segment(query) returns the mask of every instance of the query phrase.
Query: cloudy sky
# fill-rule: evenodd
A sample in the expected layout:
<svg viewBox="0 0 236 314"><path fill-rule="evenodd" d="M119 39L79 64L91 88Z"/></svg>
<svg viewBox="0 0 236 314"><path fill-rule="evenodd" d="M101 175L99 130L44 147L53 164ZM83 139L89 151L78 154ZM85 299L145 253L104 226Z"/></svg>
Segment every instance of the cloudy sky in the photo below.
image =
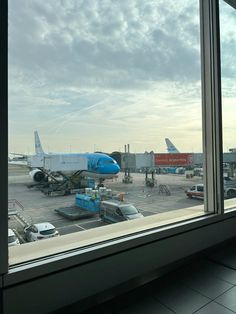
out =
<svg viewBox="0 0 236 314"><path fill-rule="evenodd" d="M47 1L35 0L9 0L9 151L33 153L33 131L38 129L45 151L81 152L99 150L110 152L116 150L123 150L124 144L130 143L132 152L142 152L146 151L166 152L164 138L169 137L181 152L200 152L202 148L201 117L200 49L199 40L199 15L198 0L144 0L51 0ZM224 150L236 146L236 125L235 121L236 103L236 12L221 1L222 58L224 123Z"/></svg>

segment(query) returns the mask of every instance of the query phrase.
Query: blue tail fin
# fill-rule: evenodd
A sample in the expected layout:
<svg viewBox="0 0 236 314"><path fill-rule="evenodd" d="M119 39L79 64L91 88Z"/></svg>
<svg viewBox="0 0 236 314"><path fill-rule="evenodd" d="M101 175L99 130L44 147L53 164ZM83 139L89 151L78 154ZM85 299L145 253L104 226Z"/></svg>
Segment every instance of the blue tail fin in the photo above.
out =
<svg viewBox="0 0 236 314"><path fill-rule="evenodd" d="M42 147L39 136L37 131L34 131L35 143L35 151L36 155L41 155L45 154L42 148Z"/></svg>
<svg viewBox="0 0 236 314"><path fill-rule="evenodd" d="M165 138L166 146L167 144L167 149L168 153L180 153L179 151L169 139L170 138Z"/></svg>

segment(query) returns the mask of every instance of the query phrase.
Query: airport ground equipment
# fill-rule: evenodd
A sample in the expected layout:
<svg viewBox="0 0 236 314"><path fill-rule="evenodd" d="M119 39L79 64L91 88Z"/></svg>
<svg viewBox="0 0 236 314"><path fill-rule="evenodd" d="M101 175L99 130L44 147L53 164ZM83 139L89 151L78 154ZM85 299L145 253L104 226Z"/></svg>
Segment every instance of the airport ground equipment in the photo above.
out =
<svg viewBox="0 0 236 314"><path fill-rule="evenodd" d="M160 194L170 196L171 194L170 188L166 185L160 184L158 188L158 194Z"/></svg>
<svg viewBox="0 0 236 314"><path fill-rule="evenodd" d="M185 170L185 175L186 179L192 179L194 176L194 169L190 169L190 167Z"/></svg>
<svg viewBox="0 0 236 314"><path fill-rule="evenodd" d="M76 194L75 200L75 204L71 206L57 209L55 209L56 212L61 215L71 220L86 218L92 217L100 212L100 204L102 200L107 200L112 199L113 195L112 190L110 189L106 189L105 187L101 187L97 190L93 190L92 188L87 188L85 189L85 193L80 193Z"/></svg>
<svg viewBox="0 0 236 314"><path fill-rule="evenodd" d="M71 206L62 208L55 209L55 213L56 212L60 215L70 220L76 220L86 218L90 218L96 215L97 214L93 212L89 212L88 210L81 209L74 205L75 206Z"/></svg>
<svg viewBox="0 0 236 314"><path fill-rule="evenodd" d="M128 160L127 157L127 151L125 152L121 152L115 151L110 154L110 156L114 159L115 159L118 164L120 167L121 171L125 171L126 168L129 168L131 173L134 172L142 172L144 173L146 168L154 168L155 166L154 157L154 153L153 151L149 152L145 151L145 153L129 153L128 156Z"/></svg>
<svg viewBox="0 0 236 314"><path fill-rule="evenodd" d="M19 240L17 231L14 229L8 228L8 244L9 248L11 246L20 245L20 241Z"/></svg>
<svg viewBox="0 0 236 314"><path fill-rule="evenodd" d="M46 195L50 196L63 195L68 195L77 193L88 187L90 188L94 188L95 186L95 180L92 178L87 178L81 177L80 172L82 171L78 171L73 174L74 175L68 176L60 172L59 171L55 177L53 173L47 173L48 181L43 181L39 183L30 184L29 183L28 188L37 188ZM59 173L60 177L57 177ZM44 168L42 171L45 172Z"/></svg>
<svg viewBox="0 0 236 314"><path fill-rule="evenodd" d="M195 198L204 199L204 185L201 183L193 185L190 189L189 189L185 191L186 194L188 198ZM234 198L236 197L236 181L234 180L224 180L224 197L225 199Z"/></svg>
<svg viewBox="0 0 236 314"><path fill-rule="evenodd" d="M23 226L24 227L29 226L33 221L31 216L24 210L24 207L18 200L14 199L9 199L8 202L8 216L9 220L12 215L14 215L17 219Z"/></svg>
<svg viewBox="0 0 236 314"><path fill-rule="evenodd" d="M122 222L122 221L131 220L139 218L142 218L143 216L139 211L133 204L122 201L113 200L110 200L106 201L102 201L100 205L100 217L103 221L111 223Z"/></svg>
<svg viewBox="0 0 236 314"><path fill-rule="evenodd" d="M147 187L154 187L156 183L155 177L155 173L153 169L150 173L149 171L150 170L146 169L145 174L145 183ZM151 176L152 177L147 176L150 174Z"/></svg>
<svg viewBox="0 0 236 314"><path fill-rule="evenodd" d="M227 198L236 198L236 187L228 187L224 188L224 197Z"/></svg>
<svg viewBox="0 0 236 314"><path fill-rule="evenodd" d="M204 187L202 183L194 185L189 189L185 191L185 192L188 198L194 198L203 199L204 197Z"/></svg>
<svg viewBox="0 0 236 314"><path fill-rule="evenodd" d="M14 199L9 199L8 202L8 216L15 215L16 215L19 210L24 210L24 207L18 200Z"/></svg>
<svg viewBox="0 0 236 314"><path fill-rule="evenodd" d="M57 209L55 209L56 212L61 215L71 220L86 218L92 217L98 213L99 213L100 209L100 198L98 197L97 190L95 195L95 193L91 195L85 194L76 194L75 200L75 204L71 206Z"/></svg>
<svg viewBox="0 0 236 314"><path fill-rule="evenodd" d="M202 178L203 178L203 168L201 167L195 167L193 170L193 174L194 176L198 176Z"/></svg>
<svg viewBox="0 0 236 314"><path fill-rule="evenodd" d="M131 170L130 172L130 147L128 143L127 146L125 144L125 153L124 160L125 162L124 177L122 180L122 182L127 184L132 183L133 183L133 179L131 175L130 174Z"/></svg>
<svg viewBox="0 0 236 314"><path fill-rule="evenodd" d="M127 175L126 174L122 180L122 182L127 184L132 183L133 183L133 178L134 177L130 176L130 174Z"/></svg>
<svg viewBox="0 0 236 314"><path fill-rule="evenodd" d="M98 213L100 209L100 202L101 200L98 194L94 194L90 196L91 195L81 194L76 194L75 204L79 207L79 208L84 209L91 212L95 212Z"/></svg>
<svg viewBox="0 0 236 314"><path fill-rule="evenodd" d="M236 181L235 179L225 178L224 179L224 197L227 198L235 198L236 196Z"/></svg>

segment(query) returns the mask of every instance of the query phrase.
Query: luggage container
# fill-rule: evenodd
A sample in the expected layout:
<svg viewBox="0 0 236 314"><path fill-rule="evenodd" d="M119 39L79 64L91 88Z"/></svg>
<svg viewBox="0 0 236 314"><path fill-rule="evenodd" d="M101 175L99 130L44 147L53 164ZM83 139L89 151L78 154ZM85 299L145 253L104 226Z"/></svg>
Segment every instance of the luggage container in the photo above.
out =
<svg viewBox="0 0 236 314"><path fill-rule="evenodd" d="M91 212L99 212L100 208L100 199L99 197L95 198L92 196L87 195L83 194L76 194L75 205L82 209L84 209Z"/></svg>

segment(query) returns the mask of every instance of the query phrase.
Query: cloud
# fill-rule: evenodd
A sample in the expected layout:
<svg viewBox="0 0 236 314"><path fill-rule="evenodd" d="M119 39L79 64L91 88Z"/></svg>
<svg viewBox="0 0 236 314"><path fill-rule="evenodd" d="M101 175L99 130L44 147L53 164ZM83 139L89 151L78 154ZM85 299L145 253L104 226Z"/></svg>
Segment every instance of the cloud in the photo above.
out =
<svg viewBox="0 0 236 314"><path fill-rule="evenodd" d="M9 123L11 130L10 143L16 143L19 130L28 142L35 127L42 130L46 136L54 136L53 142L61 151L68 138L74 138L74 132L80 134L80 149L89 150L92 142L105 147L107 151L117 149L127 140L143 144L143 148L153 150L157 145L157 133L159 141L163 141L169 131L172 137L178 136L180 142L184 135L180 130L187 130L188 134L195 134L201 120L200 83L199 15L197 2L179 1L149 0L145 1L137 0L79 0L75 1L57 0L46 2L35 0L10 0L9 5ZM225 78L226 97L232 97L232 89L227 89L228 81L235 76L235 65L231 65L234 57L232 52L235 47L235 34L229 34L231 25L227 24L223 39L225 59L222 72ZM200 142L196 135L193 139L199 148ZM188 147L184 142L183 149Z"/></svg>
<svg viewBox="0 0 236 314"><path fill-rule="evenodd" d="M130 1L128 5L123 1L88 1L66 2L52 1L46 4L36 1L26 2L11 1L10 10L10 34L9 39L10 65L24 68L25 76L31 77L32 71L38 73L38 78L45 82L45 76L48 84L52 83L68 85L73 81L80 86L84 86L88 84L102 86L110 86L116 88L140 87L140 81L164 79L199 77L198 65L199 61L198 51L194 46L190 45L185 49L187 39L191 38L191 31L196 35L193 31L186 28L186 17L191 11L192 6L186 7L184 12L173 21L176 12L168 13L165 19L160 19L162 7L148 0L145 5L140 1ZM179 63L179 68L175 68L177 58L187 61ZM173 34L173 28L169 31L171 24L178 29ZM192 38L190 42L198 41L198 38ZM191 72L188 62L192 63Z"/></svg>

